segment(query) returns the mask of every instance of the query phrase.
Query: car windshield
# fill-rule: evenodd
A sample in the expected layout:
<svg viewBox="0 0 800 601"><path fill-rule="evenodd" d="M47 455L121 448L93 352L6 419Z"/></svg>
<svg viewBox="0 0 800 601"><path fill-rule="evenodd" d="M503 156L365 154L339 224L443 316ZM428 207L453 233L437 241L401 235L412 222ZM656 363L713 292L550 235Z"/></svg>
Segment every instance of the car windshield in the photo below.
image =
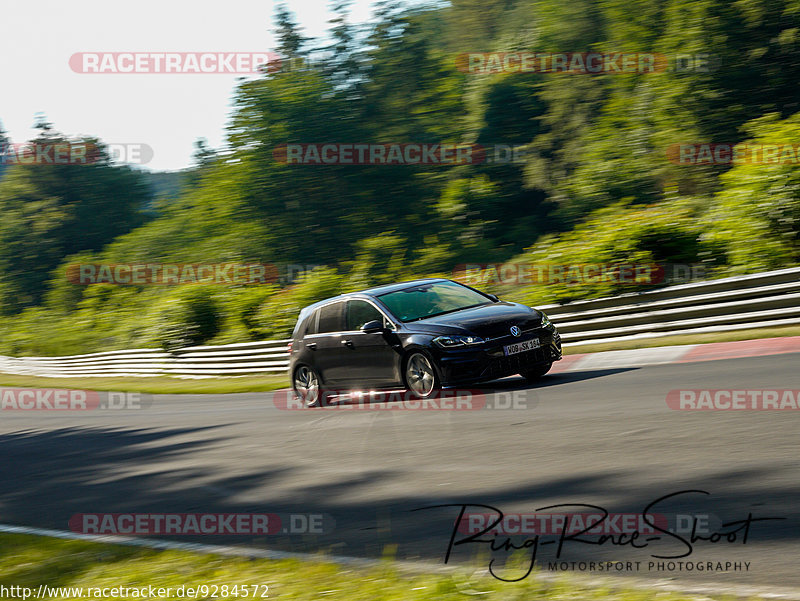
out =
<svg viewBox="0 0 800 601"><path fill-rule="evenodd" d="M433 282L410 287L405 289L380 295L379 298L396 317L403 322L409 322L486 304L491 302L488 298L473 290L454 282Z"/></svg>

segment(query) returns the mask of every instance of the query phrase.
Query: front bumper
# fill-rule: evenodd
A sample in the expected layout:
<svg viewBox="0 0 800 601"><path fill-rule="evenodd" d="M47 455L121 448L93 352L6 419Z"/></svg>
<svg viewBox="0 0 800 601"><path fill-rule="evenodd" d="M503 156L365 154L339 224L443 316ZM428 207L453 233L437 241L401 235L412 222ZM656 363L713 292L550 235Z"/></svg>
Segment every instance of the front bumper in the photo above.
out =
<svg viewBox="0 0 800 601"><path fill-rule="evenodd" d="M495 339L474 348L444 351L438 354L436 358L440 369L443 385L448 386L459 384L481 382L517 374L530 368L560 360L562 357L560 336L556 329L538 328L519 337L507 336ZM506 356L503 349L506 345L526 341L538 337L541 347L528 351Z"/></svg>

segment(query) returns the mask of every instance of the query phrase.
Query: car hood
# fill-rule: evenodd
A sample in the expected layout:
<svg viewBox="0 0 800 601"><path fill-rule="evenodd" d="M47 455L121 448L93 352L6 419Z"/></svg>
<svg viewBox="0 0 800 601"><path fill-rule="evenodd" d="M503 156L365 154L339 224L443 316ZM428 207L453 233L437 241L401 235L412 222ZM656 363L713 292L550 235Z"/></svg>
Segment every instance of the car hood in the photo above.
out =
<svg viewBox="0 0 800 601"><path fill-rule="evenodd" d="M492 304L433 317L405 324L408 330L436 334L472 334L485 338L494 338L509 335L511 327L515 325L524 330L541 326L541 314L536 310L521 304L501 301Z"/></svg>

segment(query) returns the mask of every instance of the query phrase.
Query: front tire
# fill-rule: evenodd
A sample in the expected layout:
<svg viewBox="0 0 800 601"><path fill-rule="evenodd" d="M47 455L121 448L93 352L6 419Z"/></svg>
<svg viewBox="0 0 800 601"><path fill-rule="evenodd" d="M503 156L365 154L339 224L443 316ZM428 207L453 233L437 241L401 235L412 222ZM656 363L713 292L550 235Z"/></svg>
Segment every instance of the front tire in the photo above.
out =
<svg viewBox="0 0 800 601"><path fill-rule="evenodd" d="M520 373L521 376L527 380L532 382L538 380L543 376L550 370L552 366L552 362L535 366L531 368Z"/></svg>
<svg viewBox="0 0 800 601"><path fill-rule="evenodd" d="M311 367L306 365L301 365L295 371L293 379L293 389L296 396L304 403L307 408L319 407L323 405L327 396L320 383L319 377L315 370Z"/></svg>
<svg viewBox="0 0 800 601"><path fill-rule="evenodd" d="M415 398L424 399L433 396L437 391L441 389L441 383L437 372L434 366L433 361L428 355L422 352L416 351L410 354L406 360L403 374L405 387Z"/></svg>

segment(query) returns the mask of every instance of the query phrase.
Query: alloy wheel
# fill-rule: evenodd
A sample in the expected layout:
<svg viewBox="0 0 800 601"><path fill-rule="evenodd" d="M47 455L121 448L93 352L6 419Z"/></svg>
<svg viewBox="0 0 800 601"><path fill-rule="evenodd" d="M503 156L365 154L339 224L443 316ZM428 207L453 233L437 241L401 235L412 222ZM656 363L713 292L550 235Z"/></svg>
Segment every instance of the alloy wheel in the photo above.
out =
<svg viewBox="0 0 800 601"><path fill-rule="evenodd" d="M414 353L409 359L406 368L406 383L411 392L420 397L427 397L434 389L436 378L434 370L428 358L424 355L420 353Z"/></svg>
<svg viewBox="0 0 800 601"><path fill-rule="evenodd" d="M318 403L320 396L320 390L319 381L314 371L310 368L306 366L301 366L296 370L294 380L294 390L299 399L308 407L314 407Z"/></svg>

